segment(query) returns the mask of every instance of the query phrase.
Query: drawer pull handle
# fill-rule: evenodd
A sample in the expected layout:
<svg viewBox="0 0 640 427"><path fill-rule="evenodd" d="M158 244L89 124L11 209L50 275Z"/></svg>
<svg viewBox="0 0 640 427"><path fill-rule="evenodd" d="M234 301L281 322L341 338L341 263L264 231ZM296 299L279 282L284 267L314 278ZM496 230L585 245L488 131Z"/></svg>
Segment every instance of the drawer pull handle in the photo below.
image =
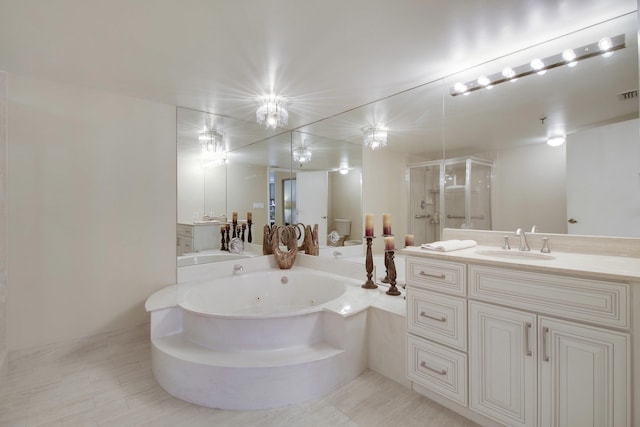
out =
<svg viewBox="0 0 640 427"><path fill-rule="evenodd" d="M543 347L543 359L546 363L547 362L551 359L548 353L548 342L550 329L547 327L543 327L543 343L542 341Z"/></svg>
<svg viewBox="0 0 640 427"><path fill-rule="evenodd" d="M525 331L525 338L524 336L525 342L525 350L526 356L532 356L532 352L529 343L530 338L529 338L531 327L532 329L532 325L529 321L525 323L525 328L524 333Z"/></svg>
<svg viewBox="0 0 640 427"><path fill-rule="evenodd" d="M445 369L437 369L429 367L426 363L427 362L422 361L420 364L421 367L433 372L439 375L444 376L448 373L447 372Z"/></svg>
<svg viewBox="0 0 640 427"><path fill-rule="evenodd" d="M419 275L423 276L440 279L444 279L447 277L443 274L438 274L440 275L427 273L423 271L420 271Z"/></svg>
<svg viewBox="0 0 640 427"><path fill-rule="evenodd" d="M423 312L420 313L420 316L423 317L427 318L440 322L446 322L447 318L444 316L438 317L432 316L428 314L423 311Z"/></svg>

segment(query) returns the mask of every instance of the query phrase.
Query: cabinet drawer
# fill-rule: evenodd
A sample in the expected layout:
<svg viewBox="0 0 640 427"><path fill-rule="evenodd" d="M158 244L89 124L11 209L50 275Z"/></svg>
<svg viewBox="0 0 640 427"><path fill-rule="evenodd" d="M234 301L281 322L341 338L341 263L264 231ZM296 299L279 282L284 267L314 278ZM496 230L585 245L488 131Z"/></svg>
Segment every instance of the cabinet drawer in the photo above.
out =
<svg viewBox="0 0 640 427"><path fill-rule="evenodd" d="M407 374L409 379L465 406L467 405L467 358L465 354L444 347L410 335L407 338Z"/></svg>
<svg viewBox="0 0 640 427"><path fill-rule="evenodd" d="M189 225L181 224L177 224L177 234L180 235L191 237L193 236L193 226Z"/></svg>
<svg viewBox="0 0 640 427"><path fill-rule="evenodd" d="M547 274L469 265L469 293L472 298L511 306L541 313L554 315L566 318L628 329L630 325L629 292L629 284L593 280Z"/></svg>
<svg viewBox="0 0 640 427"><path fill-rule="evenodd" d="M466 269L464 264L452 263L451 262L422 259L407 257L406 279L408 284L419 286L423 288L439 291L462 296L466 295L466 286L465 275Z"/></svg>
<svg viewBox="0 0 640 427"><path fill-rule="evenodd" d="M435 293L415 288L407 288L407 327L410 332L452 347L465 351L467 347L466 325L467 311L466 307L467 303L464 299Z"/></svg>

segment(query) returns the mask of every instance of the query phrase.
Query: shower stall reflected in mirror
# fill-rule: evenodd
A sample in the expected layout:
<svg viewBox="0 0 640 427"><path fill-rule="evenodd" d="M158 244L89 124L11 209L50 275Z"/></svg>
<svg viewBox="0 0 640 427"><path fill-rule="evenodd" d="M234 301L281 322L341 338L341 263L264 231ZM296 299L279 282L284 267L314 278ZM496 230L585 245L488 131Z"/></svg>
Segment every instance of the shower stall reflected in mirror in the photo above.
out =
<svg viewBox="0 0 640 427"><path fill-rule="evenodd" d="M408 226L409 233L414 235L415 245L441 240L442 228L491 230L491 190L494 173L494 162L472 157L446 159L410 165L408 169L409 196L410 200Z"/></svg>

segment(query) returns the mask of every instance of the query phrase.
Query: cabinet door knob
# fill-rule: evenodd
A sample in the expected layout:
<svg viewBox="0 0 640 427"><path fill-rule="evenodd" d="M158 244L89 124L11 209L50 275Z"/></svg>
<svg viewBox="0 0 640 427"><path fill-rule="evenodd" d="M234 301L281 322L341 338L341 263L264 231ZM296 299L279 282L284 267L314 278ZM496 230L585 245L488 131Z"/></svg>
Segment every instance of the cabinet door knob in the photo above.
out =
<svg viewBox="0 0 640 427"><path fill-rule="evenodd" d="M579 222L575 219L573 218L569 218L571 219L568 219L568 222L571 224L575 224Z"/></svg>

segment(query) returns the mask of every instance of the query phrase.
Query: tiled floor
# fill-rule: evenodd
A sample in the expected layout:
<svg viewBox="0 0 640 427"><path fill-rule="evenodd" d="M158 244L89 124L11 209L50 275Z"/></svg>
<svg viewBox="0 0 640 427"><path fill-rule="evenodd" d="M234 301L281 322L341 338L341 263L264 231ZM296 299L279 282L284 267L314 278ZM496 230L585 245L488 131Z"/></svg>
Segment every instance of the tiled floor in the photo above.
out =
<svg viewBox="0 0 640 427"><path fill-rule="evenodd" d="M180 426L429 426L471 426L476 425L439 405L370 370L340 389L318 400L278 409L258 411L225 411L196 406L172 397L157 384L151 372L149 332L147 324L129 330L87 338L66 344L52 345L11 355L8 375L0 380L0 426Z"/></svg>

